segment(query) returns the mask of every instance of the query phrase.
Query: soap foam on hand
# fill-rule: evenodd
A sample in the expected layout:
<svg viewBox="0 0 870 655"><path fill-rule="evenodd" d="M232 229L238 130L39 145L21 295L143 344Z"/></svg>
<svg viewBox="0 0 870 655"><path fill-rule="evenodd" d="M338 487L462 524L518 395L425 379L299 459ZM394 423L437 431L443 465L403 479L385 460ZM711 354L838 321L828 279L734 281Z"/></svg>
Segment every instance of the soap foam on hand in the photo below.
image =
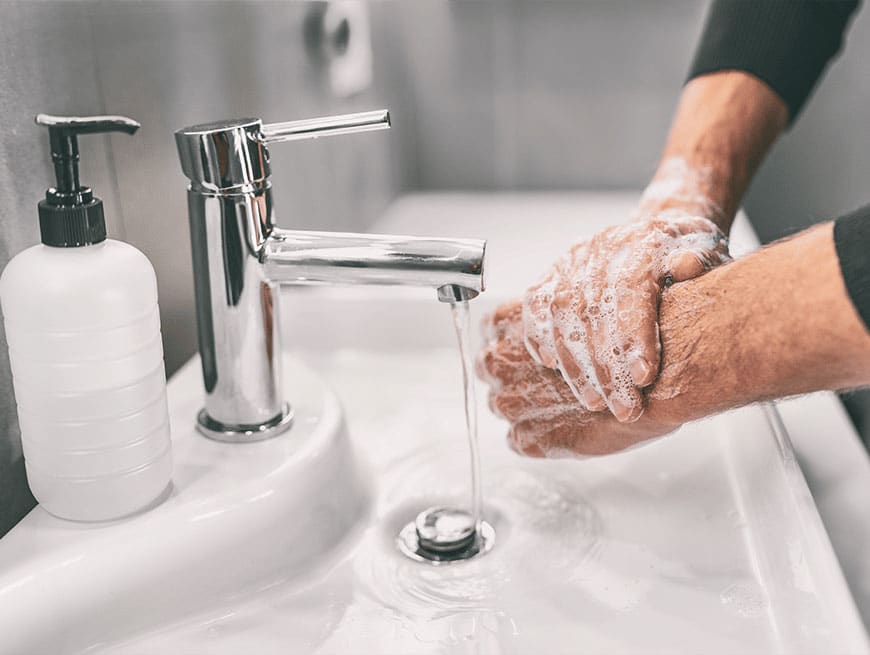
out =
<svg viewBox="0 0 870 655"><path fill-rule="evenodd" d="M526 345L532 357L543 366L558 370L583 408L594 412L607 408L621 421L635 421L643 412L642 388L652 383L658 374L660 350L657 316L660 293L668 284L696 277L728 260L727 239L709 217L721 216L721 210L701 193L710 172L689 169L683 160L677 159L664 163L658 176L642 197L635 222L612 227L580 241L554 265L541 282L531 287L524 296L523 319ZM678 202L683 208L667 207L666 198ZM645 208L665 206L652 214Z"/></svg>
<svg viewBox="0 0 870 655"><path fill-rule="evenodd" d="M484 319L484 345L477 360L477 374L490 386L489 401L491 411L512 423L507 439L510 447L521 454L538 457L579 457L574 440L577 427L593 420L597 415L588 412L578 404L572 391L555 370L541 366L531 357L526 348L522 321L522 306L518 303L502 306L491 316Z"/></svg>

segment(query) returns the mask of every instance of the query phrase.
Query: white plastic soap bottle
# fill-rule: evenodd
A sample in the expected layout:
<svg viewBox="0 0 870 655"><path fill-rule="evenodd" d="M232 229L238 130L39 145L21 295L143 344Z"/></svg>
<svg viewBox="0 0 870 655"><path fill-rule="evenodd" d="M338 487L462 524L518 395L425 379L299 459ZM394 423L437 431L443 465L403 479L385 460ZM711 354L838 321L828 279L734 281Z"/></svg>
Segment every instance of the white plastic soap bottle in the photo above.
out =
<svg viewBox="0 0 870 655"><path fill-rule="evenodd" d="M29 248L11 260L0 277L0 306L4 319L28 481L35 497L47 512L68 519L94 522L122 517L151 505L169 485L172 464L155 272L149 261L137 248L107 238L101 200L79 183L77 135L111 131L136 132L137 122L118 116L67 118L39 114L35 122L48 127L57 184L38 205L42 244Z"/></svg>

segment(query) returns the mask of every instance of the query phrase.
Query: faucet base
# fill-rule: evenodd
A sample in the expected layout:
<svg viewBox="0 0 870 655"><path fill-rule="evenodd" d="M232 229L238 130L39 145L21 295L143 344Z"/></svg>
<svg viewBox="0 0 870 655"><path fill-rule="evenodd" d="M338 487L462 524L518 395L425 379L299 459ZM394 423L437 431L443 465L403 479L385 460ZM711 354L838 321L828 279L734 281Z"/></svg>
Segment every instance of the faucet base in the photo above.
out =
<svg viewBox="0 0 870 655"><path fill-rule="evenodd" d="M293 422L294 412L289 404L285 404L281 414L263 424L245 425L239 425L225 424L210 417L204 408L198 413L196 427L197 431L208 438L218 441L232 443L244 443L262 441L277 436L290 428Z"/></svg>

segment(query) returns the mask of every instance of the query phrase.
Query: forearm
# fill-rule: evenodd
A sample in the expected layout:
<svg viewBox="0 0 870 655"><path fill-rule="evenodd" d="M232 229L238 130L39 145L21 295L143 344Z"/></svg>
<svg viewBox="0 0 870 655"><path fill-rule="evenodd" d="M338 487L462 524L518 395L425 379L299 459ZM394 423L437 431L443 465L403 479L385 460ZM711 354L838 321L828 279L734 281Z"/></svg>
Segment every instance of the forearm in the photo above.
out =
<svg viewBox="0 0 870 655"><path fill-rule="evenodd" d="M797 117L827 65L840 49L850 19L858 4L856 0L830 0L766 2L715 0L711 6L690 71L691 81L686 85L662 159L662 164L651 186L673 175L674 162L681 162L690 173L688 188L697 187L708 199L699 206L684 208L713 220L727 233L742 197L764 155L786 125Z"/></svg>
<svg viewBox="0 0 870 655"><path fill-rule="evenodd" d="M650 391L648 412L664 421L677 424L749 402L827 389L845 389L870 384L870 334L853 306L843 281L832 236L832 223L827 223L718 269L698 279L672 287L663 295L660 319L664 361L659 379Z"/></svg>
<svg viewBox="0 0 870 655"><path fill-rule="evenodd" d="M726 71L698 77L687 84L681 97L657 172L642 198L639 215L647 215L667 211L680 211L710 219L727 234L742 198L757 168L772 144L788 123L788 112L785 104L776 93L752 75L738 71Z"/></svg>

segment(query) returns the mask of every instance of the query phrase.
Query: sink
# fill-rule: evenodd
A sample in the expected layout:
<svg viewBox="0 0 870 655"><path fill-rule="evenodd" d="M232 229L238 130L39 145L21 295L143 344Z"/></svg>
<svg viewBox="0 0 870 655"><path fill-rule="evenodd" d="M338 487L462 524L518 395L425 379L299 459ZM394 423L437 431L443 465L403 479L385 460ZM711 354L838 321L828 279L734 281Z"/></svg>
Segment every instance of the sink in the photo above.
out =
<svg viewBox="0 0 870 655"><path fill-rule="evenodd" d="M459 365L449 313L430 290L299 288L282 292L286 387L297 414L292 431L277 439L246 445L220 444L195 435L192 424L202 396L199 362L194 358L170 380L169 395L175 457L174 489L152 511L107 525L64 523L37 508L0 542L0 653L280 653L781 652L868 652L867 638L784 430L768 410L752 406L686 426L671 436L629 453L583 460L536 461L516 457L505 445L506 424L489 414L479 394L485 514L497 533L493 551L464 563L435 567L406 559L395 547L396 534L421 509L437 504L466 506L470 491ZM531 282L573 237L624 219L634 199L630 194L433 195L410 196L394 204L373 231L489 238L489 290L471 304L477 317ZM753 248L752 232L742 216L735 229L736 251Z"/></svg>
<svg viewBox="0 0 870 655"><path fill-rule="evenodd" d="M370 476L360 474L337 397L309 370L295 362L287 363L295 375L287 384L288 396L294 398L295 424L288 437L238 446L207 440L195 432L192 419L202 404L201 376L198 361L190 361L171 381L170 416L174 455L173 486L152 510L127 519L97 525L60 520L37 507L0 541L0 652L13 654L81 652L198 611L224 607L270 587L302 580L312 575L365 521L371 506Z"/></svg>

